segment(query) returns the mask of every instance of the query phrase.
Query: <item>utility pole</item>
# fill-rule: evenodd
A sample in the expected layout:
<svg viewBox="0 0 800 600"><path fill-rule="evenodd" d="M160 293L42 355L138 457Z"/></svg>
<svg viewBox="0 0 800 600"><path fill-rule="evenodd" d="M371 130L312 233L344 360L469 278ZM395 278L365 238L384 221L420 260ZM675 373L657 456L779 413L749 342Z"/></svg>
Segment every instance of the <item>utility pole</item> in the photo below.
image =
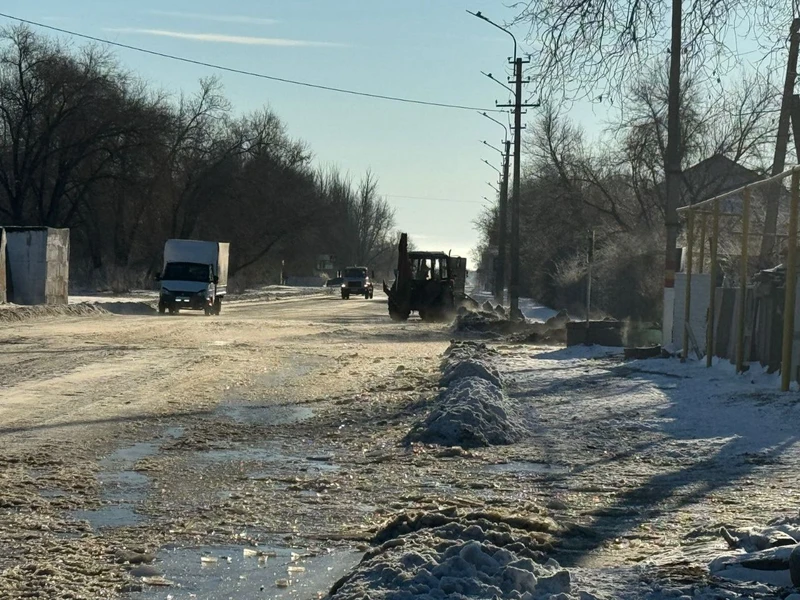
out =
<svg viewBox="0 0 800 600"><path fill-rule="evenodd" d="M790 44L776 143L771 175L777 175L784 170L789 137L789 133L798 58L798 48L800 44L800 19L796 18L792 22L790 32ZM764 233L762 239L759 259L760 267L767 268L775 247L779 199L782 184L778 182L768 186Z"/></svg>
<svg viewBox="0 0 800 600"><path fill-rule="evenodd" d="M490 116L485 112L478 113L503 128L505 135L503 142L504 151L497 148L483 141L484 145L498 151L503 159L503 168L500 193L498 197L499 211L498 238L498 255L496 261L494 273L494 284L493 294L496 302L502 305L505 301L505 290L507 274L507 246L508 224L508 192L510 157L510 141L508 129L505 124Z"/></svg>
<svg viewBox="0 0 800 600"><path fill-rule="evenodd" d="M498 107L512 107L514 114L514 140L513 185L511 215L511 241L510 245L511 257L511 268L509 288L510 304L510 312L513 319L519 315L520 267L520 199L521 155L522 108L534 105L522 103L522 92L523 78L523 65L531 61L516 57L513 62L515 68L514 79L515 88L513 105L498 105Z"/></svg>
<svg viewBox="0 0 800 600"><path fill-rule="evenodd" d="M792 128L792 133L794 140L797 157L797 163L800 164L800 95L794 94L792 101L792 110L791 114Z"/></svg>
<svg viewBox="0 0 800 600"><path fill-rule="evenodd" d="M494 292L495 300L501 304L504 304L504 295L506 280L506 257L508 209L508 190L510 159L510 150L511 142L507 138L504 143L504 147L505 153L503 165L503 175L499 200L499 221L498 244L498 262L495 283L495 288Z"/></svg>
<svg viewBox="0 0 800 600"><path fill-rule="evenodd" d="M588 238L587 263L587 275L586 298L586 316L585 325L587 330L586 339L588 344L589 336L588 331L590 327L591 297L592 297L592 275L594 258L595 240L595 231L593 228L589 231Z"/></svg>
<svg viewBox="0 0 800 600"><path fill-rule="evenodd" d="M682 45L682 0L672 0L671 15L671 35L668 104L667 144L665 160L666 192L665 221L666 236L662 334L664 343L671 339L675 296L674 286L677 257L677 241L679 229L679 219L677 210L680 202L681 168L680 85Z"/></svg>

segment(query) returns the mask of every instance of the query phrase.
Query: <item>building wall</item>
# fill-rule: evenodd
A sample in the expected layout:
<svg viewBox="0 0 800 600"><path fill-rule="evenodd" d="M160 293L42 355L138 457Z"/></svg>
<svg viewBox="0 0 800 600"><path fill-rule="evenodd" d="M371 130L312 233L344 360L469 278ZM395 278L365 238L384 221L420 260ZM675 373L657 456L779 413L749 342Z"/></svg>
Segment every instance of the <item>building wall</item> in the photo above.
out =
<svg viewBox="0 0 800 600"><path fill-rule="evenodd" d="M47 268L47 229L43 228L20 229L8 228L7 233L7 252L12 292L9 300L17 304L24 304L29 305L42 304L46 302L45 287Z"/></svg>
<svg viewBox="0 0 800 600"><path fill-rule="evenodd" d="M9 290L8 301L18 304L30 305L45 304L63 304L68 302L69 229L60 229L12 227L6 229L6 250L8 261L7 281Z"/></svg>
<svg viewBox="0 0 800 600"><path fill-rule="evenodd" d="M690 326L701 352L705 353L706 341L706 323L709 304L710 287L710 276L706 273L702 274L692 273L692 280L690 314ZM684 325L686 273L676 273L675 284L675 293L673 314L672 343L682 347ZM690 342L690 354L693 352Z"/></svg>
<svg viewBox="0 0 800 600"><path fill-rule="evenodd" d="M6 266L7 262L6 255L6 235L4 229L0 228L0 303L4 303L8 301L7 296L7 287Z"/></svg>
<svg viewBox="0 0 800 600"><path fill-rule="evenodd" d="M47 236L45 296L45 304L68 304L69 259L69 229L49 229Z"/></svg>

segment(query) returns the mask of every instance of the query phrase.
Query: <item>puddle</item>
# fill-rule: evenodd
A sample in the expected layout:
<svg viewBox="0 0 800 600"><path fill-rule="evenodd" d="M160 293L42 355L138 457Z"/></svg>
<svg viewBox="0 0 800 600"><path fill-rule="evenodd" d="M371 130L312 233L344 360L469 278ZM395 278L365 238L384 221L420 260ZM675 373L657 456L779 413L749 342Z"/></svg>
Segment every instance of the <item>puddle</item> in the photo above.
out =
<svg viewBox="0 0 800 600"><path fill-rule="evenodd" d="M286 461L287 457L279 453L269 449L263 448L230 448L226 449L219 449L209 450L198 453L199 459L211 462L271 462Z"/></svg>
<svg viewBox="0 0 800 600"><path fill-rule="evenodd" d="M363 554L347 550L334 552L292 562L291 557L293 550L285 548L252 548L253 550L274 552L277 556L264 558L244 556L244 547L239 546L179 548L159 551L155 566L164 573L164 577L176 584L171 588L145 587L144 592L128 594L131 600L163 600L182 597L213 598L262 598L267 599L300 598L307 599L317 597L318 592L325 596L333 584L357 565ZM289 587L277 587L276 582L281 579L289 580ZM289 566L304 568L303 572L288 572ZM302 554L300 550L293 551Z"/></svg>
<svg viewBox="0 0 800 600"><path fill-rule="evenodd" d="M497 472L524 475L549 475L566 474L570 472L570 468L566 466L540 462L518 461L510 461L512 462L489 465L486 470Z"/></svg>
<svg viewBox="0 0 800 600"><path fill-rule="evenodd" d="M159 444L150 442L142 442L118 449L99 461L100 471L97 475L102 500L113 504L94 510L75 510L67 513L70 518L88 521L94 530L137 525L146 519L134 512L134 505L145 500L150 488L150 478L144 474L133 470L134 466L139 460L155 455L159 449Z"/></svg>
<svg viewBox="0 0 800 600"><path fill-rule="evenodd" d="M95 510L83 510L71 511L68 513L71 518L78 520L84 520L88 521L94 530L109 528L132 526L141 523L145 518L135 513L132 506L127 504L123 504L116 506L108 506Z"/></svg>
<svg viewBox="0 0 800 600"><path fill-rule="evenodd" d="M180 426L173 427L169 427L164 430L163 437L174 439L178 439L182 438L185 432L185 428Z"/></svg>
<svg viewBox="0 0 800 600"><path fill-rule="evenodd" d="M200 459L209 462L256 463L279 463L278 467L286 470L308 472L331 472L340 470L340 466L332 463L285 455L275 450L267 448L230 448L226 449L218 449L205 451L198 454ZM270 472L255 471L248 475L252 478L269 478Z"/></svg>
<svg viewBox="0 0 800 600"><path fill-rule="evenodd" d="M296 423L310 419L313 415L312 409L304 406L292 405L257 405L239 404L231 402L220 405L215 412L224 417L239 423L266 425L284 425Z"/></svg>
<svg viewBox="0 0 800 600"><path fill-rule="evenodd" d="M151 442L142 442L118 449L102 459L99 463L102 470L125 469L129 469L133 467L136 462L144 458L155 455L159 449L159 444Z"/></svg>
<svg viewBox="0 0 800 600"><path fill-rule="evenodd" d="M102 488L102 498L105 500L121 502L136 502L143 501L147 494L150 484L150 478L143 474L135 471L122 471L114 472L100 472L97 477L101 484Z"/></svg>

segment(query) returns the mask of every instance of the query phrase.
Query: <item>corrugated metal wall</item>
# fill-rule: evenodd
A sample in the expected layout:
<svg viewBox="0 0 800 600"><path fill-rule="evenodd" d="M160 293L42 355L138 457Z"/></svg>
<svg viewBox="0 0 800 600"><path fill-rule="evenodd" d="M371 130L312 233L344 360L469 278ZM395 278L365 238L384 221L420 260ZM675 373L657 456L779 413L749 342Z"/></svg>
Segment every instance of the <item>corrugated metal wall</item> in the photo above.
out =
<svg viewBox="0 0 800 600"><path fill-rule="evenodd" d="M710 285L710 274L704 274L692 273L692 287L690 326L701 351L705 353L706 327L707 314L709 305ZM679 347L683 344L683 336L685 305L686 273L676 273L674 311L672 333L672 342Z"/></svg>
<svg viewBox="0 0 800 600"><path fill-rule="evenodd" d="M68 300L69 258L69 229L9 227L6 231L6 253L8 261L6 276L9 302L27 305L50 304L66 304Z"/></svg>
<svg viewBox="0 0 800 600"><path fill-rule="evenodd" d="M8 301L7 286L7 269L6 246L6 235L4 229L0 228L0 303L4 303Z"/></svg>

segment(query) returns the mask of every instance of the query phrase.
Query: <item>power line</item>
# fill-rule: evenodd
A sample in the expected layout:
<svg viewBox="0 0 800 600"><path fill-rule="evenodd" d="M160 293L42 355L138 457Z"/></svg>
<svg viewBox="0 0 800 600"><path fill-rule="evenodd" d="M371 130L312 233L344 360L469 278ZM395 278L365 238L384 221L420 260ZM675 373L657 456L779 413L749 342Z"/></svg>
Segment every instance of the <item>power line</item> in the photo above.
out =
<svg viewBox="0 0 800 600"><path fill-rule="evenodd" d="M448 103L428 101L373 93L329 86L274 76L215 64L152 50L136 46L108 40L37 22L0 12L0 17L26 24L62 33L67 35L155 56L227 72L288 84L350 95L402 103L461 110L496 112L505 112L494 108L487 109Z"/></svg>

